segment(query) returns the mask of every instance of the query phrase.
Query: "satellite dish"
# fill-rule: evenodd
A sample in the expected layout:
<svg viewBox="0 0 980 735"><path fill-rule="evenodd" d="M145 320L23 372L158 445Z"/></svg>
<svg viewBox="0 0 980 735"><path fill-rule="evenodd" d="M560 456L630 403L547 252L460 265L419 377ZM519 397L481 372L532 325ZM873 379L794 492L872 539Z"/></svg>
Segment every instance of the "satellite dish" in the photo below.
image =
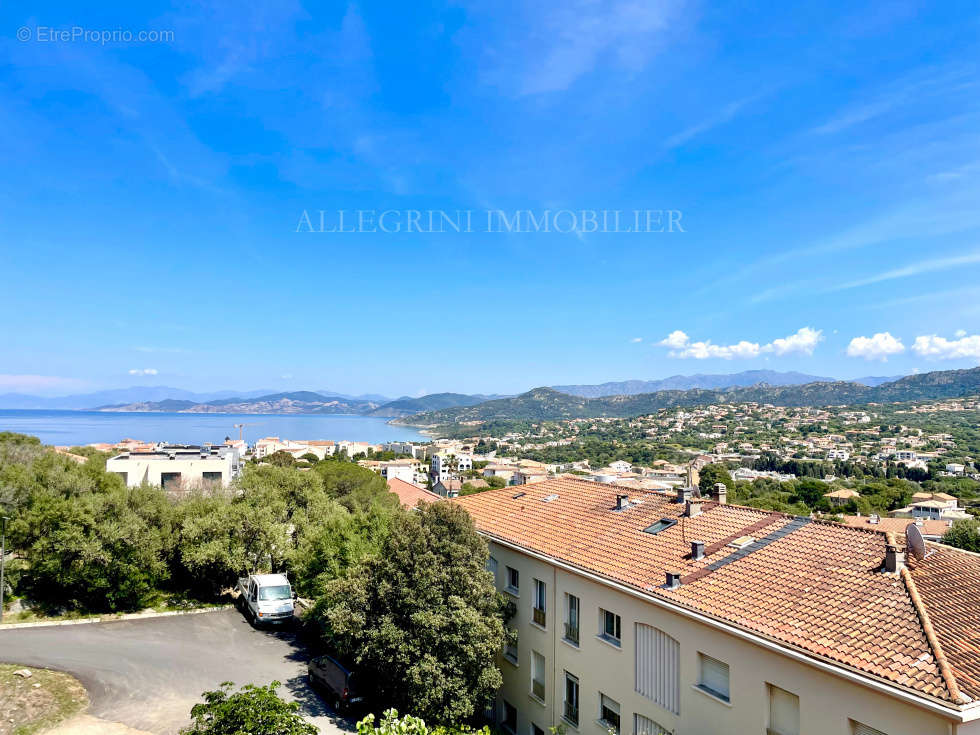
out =
<svg viewBox="0 0 980 735"><path fill-rule="evenodd" d="M917 560L921 561L931 555L935 551L927 553L924 539L919 528L913 523L906 525L906 534L907 548Z"/></svg>

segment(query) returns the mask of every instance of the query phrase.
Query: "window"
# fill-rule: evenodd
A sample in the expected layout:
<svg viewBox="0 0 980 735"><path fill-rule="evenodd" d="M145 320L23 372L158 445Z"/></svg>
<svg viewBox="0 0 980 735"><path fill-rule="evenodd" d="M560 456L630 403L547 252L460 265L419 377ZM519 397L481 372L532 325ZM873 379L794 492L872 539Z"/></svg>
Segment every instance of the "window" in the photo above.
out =
<svg viewBox="0 0 980 735"><path fill-rule="evenodd" d="M505 700L502 702L503 715L501 723L504 729L511 733L516 733L517 727L517 710L518 709Z"/></svg>
<svg viewBox="0 0 980 735"><path fill-rule="evenodd" d="M602 724L613 729L619 734L620 729L620 707L619 703L600 692L600 715L599 719Z"/></svg>
<svg viewBox="0 0 980 735"><path fill-rule="evenodd" d="M888 735L884 732L879 730L858 722L851 720L850 722L852 735Z"/></svg>
<svg viewBox="0 0 980 735"><path fill-rule="evenodd" d="M545 673L546 664L544 656L533 650L531 656L531 694L543 702L546 694L545 687L546 674Z"/></svg>
<svg viewBox="0 0 980 735"><path fill-rule="evenodd" d="M542 580L534 579L533 581L534 587L532 619L535 624L542 626L546 626L546 585Z"/></svg>
<svg viewBox="0 0 980 735"><path fill-rule="evenodd" d="M644 532L654 535L662 531L672 527L678 523L677 519L673 518L662 518L662 519L652 524L644 529Z"/></svg>
<svg viewBox="0 0 980 735"><path fill-rule="evenodd" d="M769 702L769 718L768 735L799 735L800 731L799 700L798 696L771 684L768 684Z"/></svg>
<svg viewBox="0 0 980 735"><path fill-rule="evenodd" d="M580 602L579 598L570 594L565 594L565 604L566 618L564 628L564 639L569 642L577 646L579 643L579 624Z"/></svg>
<svg viewBox="0 0 980 735"><path fill-rule="evenodd" d="M530 735L544 735L544 730L534 723L531 723L530 730Z"/></svg>
<svg viewBox="0 0 980 735"><path fill-rule="evenodd" d="M577 678L565 671L565 685L564 708L563 715L564 719L574 726L578 726L579 720L579 683Z"/></svg>
<svg viewBox="0 0 980 735"><path fill-rule="evenodd" d="M518 643L515 638L514 643L506 642L504 648L504 657L514 665L518 665Z"/></svg>
<svg viewBox="0 0 980 735"><path fill-rule="evenodd" d="M621 617L609 611L600 608L599 612L600 616L600 622L599 637L617 646L621 646Z"/></svg>
<svg viewBox="0 0 980 735"><path fill-rule="evenodd" d="M486 570L490 572L493 576L496 583L496 578L498 567L498 562L496 558L492 556L489 556L486 565Z"/></svg>
<svg viewBox="0 0 980 735"><path fill-rule="evenodd" d="M506 591L516 595L519 593L519 571L509 566L506 569Z"/></svg>
<svg viewBox="0 0 980 735"><path fill-rule="evenodd" d="M635 712L634 717L634 735L669 735L669 731L654 721Z"/></svg>
<svg viewBox="0 0 980 735"><path fill-rule="evenodd" d="M202 477L203 481L208 482L222 482L222 472L203 472Z"/></svg>
<svg viewBox="0 0 980 735"><path fill-rule="evenodd" d="M679 643L660 629L637 622L635 640L635 690L665 709L675 714L680 714L680 662Z"/></svg>
<svg viewBox="0 0 980 735"><path fill-rule="evenodd" d="M726 702L730 702L729 675L729 666L725 663L699 652L699 678L698 687L710 694Z"/></svg>

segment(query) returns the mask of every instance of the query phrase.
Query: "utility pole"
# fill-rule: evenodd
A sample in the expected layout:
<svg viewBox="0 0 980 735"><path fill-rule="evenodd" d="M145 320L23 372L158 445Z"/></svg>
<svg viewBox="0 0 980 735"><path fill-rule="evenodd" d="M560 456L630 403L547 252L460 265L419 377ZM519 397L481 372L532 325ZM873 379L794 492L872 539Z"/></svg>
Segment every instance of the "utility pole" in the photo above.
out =
<svg viewBox="0 0 980 735"><path fill-rule="evenodd" d="M4 581L5 551L5 533L6 523L10 518L3 515L0 519L0 623L2 623L3 615Z"/></svg>

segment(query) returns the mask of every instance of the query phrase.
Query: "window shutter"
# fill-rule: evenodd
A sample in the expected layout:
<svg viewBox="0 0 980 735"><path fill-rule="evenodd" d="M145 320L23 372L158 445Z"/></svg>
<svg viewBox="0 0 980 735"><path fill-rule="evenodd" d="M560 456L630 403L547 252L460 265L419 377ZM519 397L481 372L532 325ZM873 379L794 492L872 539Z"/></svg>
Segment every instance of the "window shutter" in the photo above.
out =
<svg viewBox="0 0 980 735"><path fill-rule="evenodd" d="M800 730L799 705L799 700L798 696L773 685L769 685L770 713L770 732L774 735L799 735Z"/></svg>
<svg viewBox="0 0 980 735"><path fill-rule="evenodd" d="M635 690L670 712L680 715L680 665L679 642L657 628L637 622L635 641Z"/></svg>
<svg viewBox="0 0 980 735"><path fill-rule="evenodd" d="M888 735L882 731L876 729L864 724L852 720L852 731L853 735Z"/></svg>
<svg viewBox="0 0 980 735"><path fill-rule="evenodd" d="M634 735L669 735L668 731L656 722L635 712L634 717Z"/></svg>
<svg viewBox="0 0 980 735"><path fill-rule="evenodd" d="M725 663L702 654L701 657L701 685L726 699L730 697L729 680L729 666Z"/></svg>

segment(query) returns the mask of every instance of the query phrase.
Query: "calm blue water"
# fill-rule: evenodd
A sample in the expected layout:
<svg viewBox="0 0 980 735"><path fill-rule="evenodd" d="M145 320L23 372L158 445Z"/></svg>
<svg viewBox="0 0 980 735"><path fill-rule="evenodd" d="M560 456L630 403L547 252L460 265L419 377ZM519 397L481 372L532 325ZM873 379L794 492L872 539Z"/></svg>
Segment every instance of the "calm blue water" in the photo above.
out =
<svg viewBox="0 0 980 735"><path fill-rule="evenodd" d="M426 441L424 437L411 428L387 424L386 419L356 416L302 415L151 413L114 413L86 411L26 410L0 410L0 431L10 431L37 436L45 444L73 446L101 442L116 442L126 438L150 441L196 444L207 442L219 443L227 436L237 439L239 432L233 424L246 423L244 438L251 444L257 439L268 436L297 439L364 441L374 443L397 440Z"/></svg>

